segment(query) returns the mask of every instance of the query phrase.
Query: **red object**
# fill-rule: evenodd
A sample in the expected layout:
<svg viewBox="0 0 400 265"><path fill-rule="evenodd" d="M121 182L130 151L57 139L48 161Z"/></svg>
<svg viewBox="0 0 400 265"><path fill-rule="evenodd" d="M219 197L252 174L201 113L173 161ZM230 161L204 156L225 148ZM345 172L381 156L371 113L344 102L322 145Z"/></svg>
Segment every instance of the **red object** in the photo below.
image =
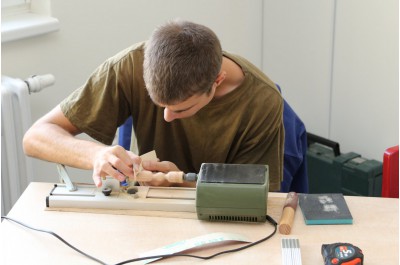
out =
<svg viewBox="0 0 400 265"><path fill-rule="evenodd" d="M392 147L385 150L383 158L382 189L382 197L399 198L399 145Z"/></svg>
<svg viewBox="0 0 400 265"><path fill-rule="evenodd" d="M362 265L362 260L359 258L355 258L357 259L351 260L352 261L342 263L341 265Z"/></svg>

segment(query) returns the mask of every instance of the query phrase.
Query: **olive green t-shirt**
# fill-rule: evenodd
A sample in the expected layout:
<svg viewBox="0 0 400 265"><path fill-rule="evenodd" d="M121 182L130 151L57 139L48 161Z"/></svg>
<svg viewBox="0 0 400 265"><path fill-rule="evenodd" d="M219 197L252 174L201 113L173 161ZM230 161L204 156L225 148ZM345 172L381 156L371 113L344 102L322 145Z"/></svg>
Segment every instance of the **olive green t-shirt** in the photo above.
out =
<svg viewBox="0 0 400 265"><path fill-rule="evenodd" d="M163 117L164 109L154 104L150 98L146 89L143 78L143 64L145 43L143 42L124 50L107 60L95 70L84 85L75 91L61 103L61 108L66 117L80 130L97 140L106 144L111 144L115 136L117 129L129 116L133 116L133 125L137 140L139 155L154 150L161 161L170 161L176 164L181 171L188 172L198 172L202 163L259 164L269 165L270 191L279 191L283 173L284 130L283 123L283 99L271 80L247 60L241 57L224 52L224 56L236 62L242 69L245 75L243 83L233 91L218 99L214 99L192 117L166 122Z"/></svg>

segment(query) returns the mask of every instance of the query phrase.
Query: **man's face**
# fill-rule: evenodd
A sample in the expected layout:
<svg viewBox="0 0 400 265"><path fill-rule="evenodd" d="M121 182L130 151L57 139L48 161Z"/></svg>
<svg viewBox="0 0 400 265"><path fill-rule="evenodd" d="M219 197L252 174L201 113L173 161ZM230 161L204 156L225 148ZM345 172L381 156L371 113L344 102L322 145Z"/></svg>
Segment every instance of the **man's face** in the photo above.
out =
<svg viewBox="0 0 400 265"><path fill-rule="evenodd" d="M181 119L193 116L202 108L208 104L212 99L214 95L215 91L214 85L210 93L206 93L199 95L194 95L186 100L176 104L171 105L167 105L159 104L159 106L164 107L164 121L170 122L176 119Z"/></svg>

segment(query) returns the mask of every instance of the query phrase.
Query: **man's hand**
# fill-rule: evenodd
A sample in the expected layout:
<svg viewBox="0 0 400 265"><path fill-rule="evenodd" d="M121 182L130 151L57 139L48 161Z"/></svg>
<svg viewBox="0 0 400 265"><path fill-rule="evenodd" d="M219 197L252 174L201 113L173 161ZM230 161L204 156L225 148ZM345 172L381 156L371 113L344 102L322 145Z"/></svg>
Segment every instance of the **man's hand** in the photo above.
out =
<svg viewBox="0 0 400 265"><path fill-rule="evenodd" d="M105 146L97 152L94 157L93 166L93 178L94 182L97 187L101 187L102 183L102 178L105 178L106 176L110 176L120 181L120 182L124 180L128 177L132 179L134 178L135 171L139 169L139 166L141 161L140 157L131 152L126 150L122 147L117 145L118 146Z"/></svg>

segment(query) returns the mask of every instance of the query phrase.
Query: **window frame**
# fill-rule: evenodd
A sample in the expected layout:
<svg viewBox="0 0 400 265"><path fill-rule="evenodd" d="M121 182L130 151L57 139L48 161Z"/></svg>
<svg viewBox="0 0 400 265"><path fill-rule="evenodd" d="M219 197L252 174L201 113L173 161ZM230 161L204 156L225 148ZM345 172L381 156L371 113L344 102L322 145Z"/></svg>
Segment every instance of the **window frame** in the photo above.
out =
<svg viewBox="0 0 400 265"><path fill-rule="evenodd" d="M2 3L1 30L1 43L4 43L41 35L53 32L59 30L59 21L50 15L50 0L10 0L4 7ZM11 5L12 1L15 1L15 5Z"/></svg>

